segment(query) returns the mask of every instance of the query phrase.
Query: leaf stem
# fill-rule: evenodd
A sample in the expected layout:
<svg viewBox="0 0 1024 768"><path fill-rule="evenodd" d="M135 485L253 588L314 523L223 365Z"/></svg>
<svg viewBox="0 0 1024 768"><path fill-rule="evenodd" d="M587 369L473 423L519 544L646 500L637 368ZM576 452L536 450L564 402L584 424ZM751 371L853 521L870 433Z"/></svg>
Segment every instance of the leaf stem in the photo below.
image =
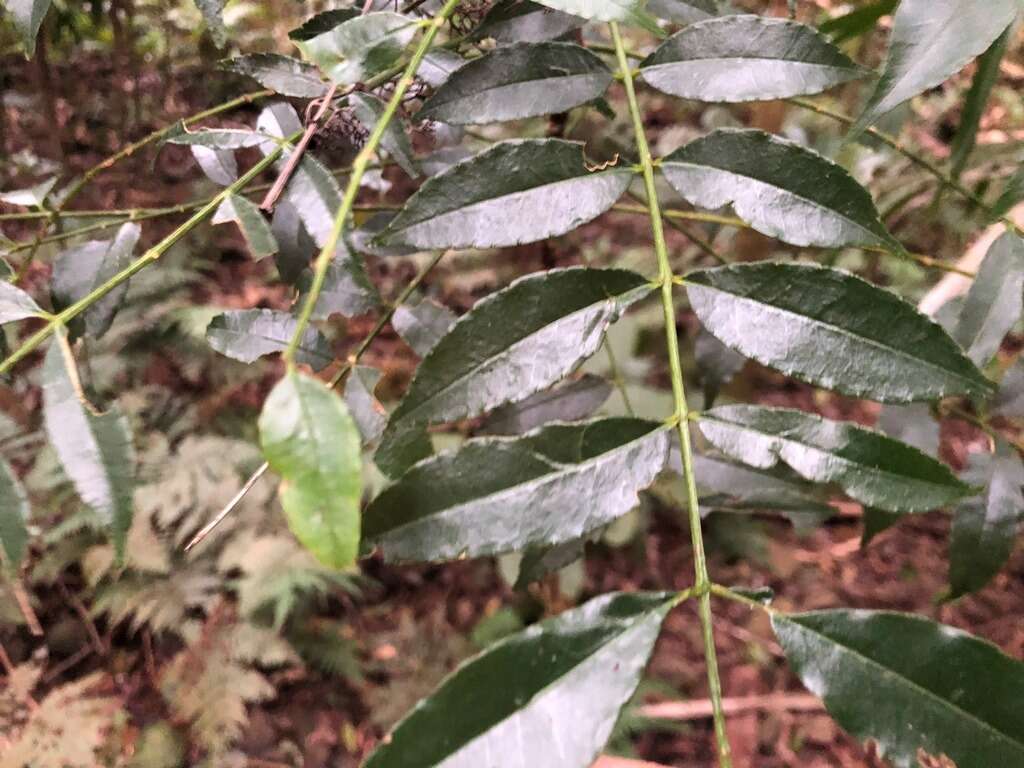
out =
<svg viewBox="0 0 1024 768"><path fill-rule="evenodd" d="M213 213L224 199L243 188L276 160L284 149L280 145L255 164L241 177L223 190L171 233L123 270L53 317L46 325L30 337L0 364L0 374L6 373L47 339L57 327L65 325L102 298L113 289L122 284L144 268L157 261L161 256ZM296 133L287 140L292 142L302 134Z"/></svg>
<svg viewBox="0 0 1024 768"><path fill-rule="evenodd" d="M282 355L289 367L294 365L294 357L304 332L309 323L323 287L327 272L359 191L362 179L391 121L394 117L408 89L413 83L416 72L437 34L461 0L446 0L443 6L427 25L425 33L395 86L394 91L366 142L353 163L353 169L347 185L331 231L315 263L313 279L309 292L299 314L292 339Z"/></svg>
<svg viewBox="0 0 1024 768"><path fill-rule="evenodd" d="M708 576L688 422L688 408L679 351L673 293L673 279L654 176L654 168L626 52L617 23L612 22L610 27L620 71L624 76L623 81L633 125L637 149L642 170L655 251L658 261L667 348L678 428L689 511L689 522L694 558L695 580L694 591L699 594L698 611L700 617L719 764L723 768L732 768L731 751L725 727L721 688L714 641Z"/></svg>

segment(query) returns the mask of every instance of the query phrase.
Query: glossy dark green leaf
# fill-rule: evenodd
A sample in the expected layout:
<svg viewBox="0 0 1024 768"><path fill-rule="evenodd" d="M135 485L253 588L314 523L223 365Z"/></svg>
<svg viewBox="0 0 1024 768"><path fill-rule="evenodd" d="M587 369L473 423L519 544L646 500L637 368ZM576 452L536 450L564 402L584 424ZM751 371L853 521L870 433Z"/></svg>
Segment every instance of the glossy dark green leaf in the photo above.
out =
<svg viewBox="0 0 1024 768"><path fill-rule="evenodd" d="M202 170L205 176L215 183L221 186L227 186L237 180L238 174L237 162L233 150L213 149L194 143L190 148L193 157Z"/></svg>
<svg viewBox="0 0 1024 768"><path fill-rule="evenodd" d="M334 219L341 202L341 195L338 185L330 171L319 161L307 153L303 155L282 195L282 200L286 201L294 207L304 227L317 247L322 247L330 235Z"/></svg>
<svg viewBox="0 0 1024 768"><path fill-rule="evenodd" d="M759 232L794 245L833 247L854 246L885 247L896 252L903 250L883 226L869 193L854 180L845 169L815 152L793 142L757 130L720 129L675 151L663 159L661 166L666 179L690 204L707 209L717 209L731 204L737 215Z"/></svg>
<svg viewBox="0 0 1024 768"><path fill-rule="evenodd" d="M487 555L566 542L617 519L638 504L638 492L649 486L666 464L669 442L667 428L656 422L616 418L581 424L554 424L520 438L481 438L470 441L457 451L430 458L416 465L374 500L366 512L363 529L367 547L378 547L387 561L436 561Z"/></svg>
<svg viewBox="0 0 1024 768"><path fill-rule="evenodd" d="M215 350L232 359L249 364L266 355L285 351L292 337L298 321L288 313L268 309L229 310L213 318L206 330L207 341ZM310 365L316 370L322 369L333 361L333 353L325 338L316 328L306 327L296 354L296 361Z"/></svg>
<svg viewBox="0 0 1024 768"><path fill-rule="evenodd" d="M26 522L30 514L30 510L26 492L9 464L0 457L0 547L3 551L3 562L9 573L17 573L26 552L28 543L28 534Z"/></svg>
<svg viewBox="0 0 1024 768"><path fill-rule="evenodd" d="M529 275L476 304L425 357L403 400L392 414L376 457L379 468L392 476L422 457L423 440L416 438L425 426L473 417L505 403L520 401L562 379L599 348L607 327L628 307L651 291L650 283L638 274L624 270L569 268ZM419 450L411 452L410 445L415 439Z"/></svg>
<svg viewBox="0 0 1024 768"><path fill-rule="evenodd" d="M450 329L457 319L456 315L444 306L429 299L424 299L414 305L404 304L396 309L392 317L392 325L401 338L410 346L417 355L424 357Z"/></svg>
<svg viewBox="0 0 1024 768"><path fill-rule="evenodd" d="M527 586L563 569L581 559L585 553L585 538L581 537L561 544L547 547L534 547L525 551L521 559L517 576L514 586L515 590L525 590Z"/></svg>
<svg viewBox="0 0 1024 768"><path fill-rule="evenodd" d="M344 399L360 433L364 444L374 442L381 436L389 415L375 395L374 391L382 375L380 371L372 367L356 365L352 368L346 381Z"/></svg>
<svg viewBox="0 0 1024 768"><path fill-rule="evenodd" d="M420 768L427 765L449 768L480 768L510 764L508 760L538 768L584 768L593 762L609 737L620 711L636 689L673 598L669 593L610 593L491 645L484 653L457 668L432 695L419 703L397 726L365 764L365 768Z"/></svg>
<svg viewBox="0 0 1024 768"><path fill-rule="evenodd" d="M932 756L945 755L959 768L988 768L1021 764L1024 759L1024 722L1020 715L1020 691L1024 685L1024 665L992 645L955 628L912 615L878 611L833 610L790 615L774 614L771 621L789 663L810 691L821 697L834 719L855 738L875 741L879 754L897 768L918 768L918 750Z"/></svg>
<svg viewBox="0 0 1024 768"><path fill-rule="evenodd" d="M604 22L620 22L642 28L661 38L664 34L656 20L645 10L646 0L537 0L541 5L593 21Z"/></svg>
<svg viewBox="0 0 1024 768"><path fill-rule="evenodd" d="M916 449L872 430L847 422L835 422L797 410L737 405L718 407L702 414L698 424L705 437L717 448L732 458L758 468L767 469L783 462L809 481L835 484L856 501L892 512L921 512L944 506L971 494L971 488L958 480L946 466Z"/></svg>
<svg viewBox="0 0 1024 768"><path fill-rule="evenodd" d="M253 256L257 260L270 256L277 252L278 246L268 223L256 205L246 198L239 195L229 195L216 210L212 219L213 224L236 222Z"/></svg>
<svg viewBox="0 0 1024 768"><path fill-rule="evenodd" d="M899 0L878 0L855 8L847 13L828 19L819 26L819 31L827 35L837 44L849 39L861 36L873 30L880 18L893 12Z"/></svg>
<svg viewBox="0 0 1024 768"><path fill-rule="evenodd" d="M411 143L403 128L400 120L392 120L388 125L381 140L381 147L410 177L417 178L419 175ZM385 111L385 103L371 94L356 92L348 96L348 102L357 120L370 132L374 129Z"/></svg>
<svg viewBox="0 0 1024 768"><path fill-rule="evenodd" d="M499 0L488 12L481 23L472 33L472 39L481 39L492 38L499 45L513 44L519 42L539 42L556 39L582 26L586 21L581 17L544 7L530 0Z"/></svg>
<svg viewBox="0 0 1024 768"><path fill-rule="evenodd" d="M380 305L379 294L368 276L362 258L341 241L325 275L324 282L312 315L313 319L326 319L335 314L351 317L367 313ZM312 283L313 277L312 269L303 272L297 283L300 292L299 303L304 301Z"/></svg>
<svg viewBox="0 0 1024 768"><path fill-rule="evenodd" d="M326 92L327 86L321 78L317 68L305 62L290 57L272 53L259 53L244 55L220 62L221 68L252 78L262 85L283 95L298 98L318 98Z"/></svg>
<svg viewBox="0 0 1024 768"><path fill-rule="evenodd" d="M750 15L734 15L700 22L686 27L666 41L640 64L640 76L650 85L666 93L684 98L708 102L737 102L774 99L818 93L839 84L862 77L868 73L811 28L793 21Z"/></svg>
<svg viewBox="0 0 1024 768"><path fill-rule="evenodd" d="M55 305L62 309L80 300L127 267L132 262L133 252L141 233L139 225L127 222L120 227L114 239L109 241L91 241L64 251L55 261L51 288ZM94 303L83 313L85 333L92 338L99 338L108 330L128 291L129 284L125 283L106 294L103 298Z"/></svg>
<svg viewBox="0 0 1024 768"><path fill-rule="evenodd" d="M1001 194L993 206L993 215L997 217L1004 215L1020 202L1024 200L1024 165L1022 165L1007 181Z"/></svg>
<svg viewBox="0 0 1024 768"><path fill-rule="evenodd" d="M365 80L389 68L398 60L406 46L411 42L418 28L416 20L391 12L375 12L350 18L328 31L300 43L310 58L331 80L339 85L351 85Z"/></svg>
<svg viewBox="0 0 1024 768"><path fill-rule="evenodd" d="M718 0L648 0L647 7L648 12L659 18L680 24L692 24L722 15Z"/></svg>
<svg viewBox="0 0 1024 768"><path fill-rule="evenodd" d="M426 102L417 116L422 119L430 119L456 125L480 124L527 118L565 111L600 97L612 82L612 73L598 56L577 45L565 43L543 42L517 44L501 47L461 67Z"/></svg>
<svg viewBox="0 0 1024 768"><path fill-rule="evenodd" d="M566 233L590 221L611 207L625 191L634 175L629 167L615 167L600 171L588 171L581 144L555 139L525 139L501 142L473 157L427 180L399 212L382 235L383 242L413 245L422 249L503 247L532 242Z"/></svg>
<svg viewBox="0 0 1024 768"><path fill-rule="evenodd" d="M360 534L360 504L362 492L362 462L359 432L342 399L322 382L291 370L272 390L265 403L259 419L260 441L264 455L272 470L282 477L279 494L288 524L295 536L323 564L336 568L347 568L354 563L358 554Z"/></svg>
<svg viewBox="0 0 1024 768"><path fill-rule="evenodd" d="M951 145L950 175L958 180L974 148L981 119L993 87L998 79L1000 66L1009 44L1010 28L1004 31L981 57L970 88L963 104L963 109L958 128Z"/></svg>
<svg viewBox="0 0 1024 768"><path fill-rule="evenodd" d="M877 87L850 134L855 135L907 100L941 83L987 49L1012 22L1019 8L1018 0L992 0L982 3L971 0L944 0L938 3L933 0L901 0L895 13L887 60Z"/></svg>
<svg viewBox="0 0 1024 768"><path fill-rule="evenodd" d="M711 408L722 386L728 384L745 365L746 358L721 342L704 327L701 327L694 344L694 358L704 392L704 408Z"/></svg>
<svg viewBox="0 0 1024 768"><path fill-rule="evenodd" d="M5 0L6 9L10 16L26 50L26 54L30 57L35 54L36 38L44 18L51 5L52 0Z"/></svg>
<svg viewBox="0 0 1024 768"><path fill-rule="evenodd" d="M1003 339L1020 318L1024 307L1024 240L1012 232L1006 232L993 243L983 261L964 301L953 337L967 351L967 355L979 366L987 364L998 351Z"/></svg>
<svg viewBox="0 0 1024 768"><path fill-rule="evenodd" d="M40 315L43 311L33 299L26 292L6 281L0 281L0 325Z"/></svg>
<svg viewBox="0 0 1024 768"><path fill-rule="evenodd" d="M223 17L224 8L228 0L194 0L195 4L200 11L207 25L208 31L218 48L223 48L227 41L227 32Z"/></svg>
<svg viewBox="0 0 1024 768"><path fill-rule="evenodd" d="M72 354L62 331L58 331L57 337L45 356L42 369L43 397L43 423L51 445L78 495L110 529L118 555L122 555L133 512L133 478L135 458L127 419L113 406L107 413L99 413L84 398Z"/></svg>
<svg viewBox="0 0 1024 768"><path fill-rule="evenodd" d="M41 207L57 182L58 178L54 176L34 186L0 193L0 201L13 205L28 207Z"/></svg>
<svg viewBox="0 0 1024 768"><path fill-rule="evenodd" d="M1024 516L1024 466L1018 453L1003 441L999 439L995 456L984 455L975 460L965 478L969 483L986 485L986 490L982 498L965 500L955 511L950 539L950 597L955 598L980 589L985 586L1007 561L1014 547L1019 526Z"/></svg>
<svg viewBox="0 0 1024 768"><path fill-rule="evenodd" d="M492 412L480 430L482 434L506 435L523 434L550 422L573 422L589 417L607 400L612 390L611 384L600 376L585 374L578 379L560 384L552 388L535 394L520 402L503 406Z"/></svg>
<svg viewBox="0 0 1024 768"><path fill-rule="evenodd" d="M332 30L343 22L356 17L360 15L360 8L340 8L321 12L311 17L299 27L289 32L289 38L296 41L302 42Z"/></svg>
<svg viewBox="0 0 1024 768"><path fill-rule="evenodd" d="M854 396L895 403L931 400L957 394L990 395L994 388L942 328L899 297L844 271L807 264L760 262L697 271L687 276L686 283L691 305L705 327L721 341L749 357L808 382Z"/></svg>

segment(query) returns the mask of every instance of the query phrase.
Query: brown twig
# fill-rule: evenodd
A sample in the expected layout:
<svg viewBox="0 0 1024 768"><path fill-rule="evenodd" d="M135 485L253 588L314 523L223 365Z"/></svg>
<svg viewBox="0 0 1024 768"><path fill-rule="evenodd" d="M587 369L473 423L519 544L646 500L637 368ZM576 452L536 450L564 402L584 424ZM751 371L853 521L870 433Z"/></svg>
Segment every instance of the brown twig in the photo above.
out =
<svg viewBox="0 0 1024 768"><path fill-rule="evenodd" d="M80 599L69 590L62 579L58 579L57 584L64 598L79 617L85 627L94 649L98 655L105 656L107 651L99 632L88 611L82 603Z"/></svg>
<svg viewBox="0 0 1024 768"><path fill-rule="evenodd" d="M804 712L815 712L824 710L824 705L818 697L811 694L789 693L774 693L742 697L722 698L722 711L727 715L750 712L773 711ZM712 704L710 700L684 701L664 702L641 706L639 711L642 716L650 718L684 721L706 719L712 717Z"/></svg>
<svg viewBox="0 0 1024 768"><path fill-rule="evenodd" d="M305 131L294 149L289 156L282 170L266 195L259 207L264 211L270 213L298 165L308 145L319 128L322 120L328 109L338 88L337 84L333 84L328 92L321 101L318 110L306 127Z"/></svg>
<svg viewBox="0 0 1024 768"><path fill-rule="evenodd" d="M24 617L32 635L36 637L42 637L44 633L37 615L31 605L29 597L20 580L14 580L11 585L13 594L21 612Z"/></svg>

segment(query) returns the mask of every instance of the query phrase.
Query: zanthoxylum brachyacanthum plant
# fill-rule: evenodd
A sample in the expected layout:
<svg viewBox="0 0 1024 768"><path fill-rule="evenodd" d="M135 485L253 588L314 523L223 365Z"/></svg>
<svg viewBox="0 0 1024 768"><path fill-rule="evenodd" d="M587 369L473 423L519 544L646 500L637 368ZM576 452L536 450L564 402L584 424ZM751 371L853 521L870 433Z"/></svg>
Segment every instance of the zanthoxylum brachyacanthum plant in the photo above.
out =
<svg viewBox="0 0 1024 768"><path fill-rule="evenodd" d="M366 766L539 766L586 768L598 755L640 678L668 611L694 600L700 616L719 765L731 765L713 637L713 599L736 601L767 613L792 668L847 732L870 741L897 767L916 765L920 755L945 755L960 768L1024 765L1024 665L968 634L907 613L840 609L791 614L772 608L769 596L715 583L707 568L701 529L701 508L772 509L824 518L838 492L865 506L866 526L877 531L900 515L954 508L951 597L984 585L1008 557L1024 505L1021 446L989 426L988 413L1021 417L1019 367L998 388L992 358L1022 312L1024 241L1008 215L1013 192L990 205L957 181L971 148L978 112L951 173L936 167L872 124L982 55L979 73L997 66L1020 9L1017 0L902 0L895 11L888 57L859 118L846 118L802 98L870 75L817 29L789 19L733 14L708 0L501 0L488 9L455 0L414 2L400 11L372 2L317 15L291 34L303 60L272 54L244 55L225 64L283 96L310 101L305 121L284 101L268 105L252 130L169 127L148 138L190 146L201 167L224 188L171 234L134 259L138 213L94 226L119 228L114 239L91 242L56 264L51 311L15 285L21 269L0 285L0 322L44 320L0 365L4 374L42 348L43 416L54 450L82 500L106 521L120 554L131 517L132 439L115 405L103 414L88 404L79 385L74 339L87 346L111 325L128 280L204 221L238 223L255 258L274 256L282 279L296 289L295 311L245 310L220 313L206 331L212 347L246 363L280 352L287 371L266 399L258 425L265 466L280 479L280 504L296 537L323 563L344 570L374 551L389 563L430 562L522 551L522 584L580 557L587 538L630 511L659 475L675 472L684 490L695 564L694 584L684 591L607 594L507 638L460 667L396 727ZM939 324L897 295L816 260L829 249L860 249L941 268L935 260L909 252L884 226L870 194L842 166L794 141L757 130L717 129L657 159L648 144L641 99L646 89L703 103L785 99L846 123L850 142L864 133L904 154L1008 231L993 244L962 304ZM928 452L877 431L791 409L735 404L692 410L685 389L675 318L685 300L726 359L748 358L818 387L887 404L930 403L934 415L970 418L993 434L993 451L961 479ZM640 270L586 266L526 274L457 318L431 302L403 306L439 260L459 249L496 249L558 237L611 210L638 211L624 196L639 199L650 222L654 258ZM660 302L674 408L657 422L629 416L562 421L594 412L593 376L558 386L601 348L606 330L633 306ZM587 158L583 145L557 137L498 140L476 154L457 149L417 158L403 124L427 122L458 137L463 127L538 118L590 106L607 111L613 95L631 118L634 144L613 157ZM748 228L802 249L803 258L688 269L670 254L663 228L683 219ZM378 374L357 361L382 328L398 320L422 360L404 397L386 418L372 393ZM353 216L368 171L380 158L396 164L420 184L399 210L366 220ZM530 411L525 433L472 438L455 450L434 455L429 430L486 415L501 407ZM312 375L333 361L318 323L377 310L380 322L328 383ZM366 135L341 187L307 148L313 133L336 120ZM16 570L25 550L26 497L9 465L1 464L0 483L4 561ZM362 261L426 254L425 267L392 305L382 305ZM96 169L55 199L49 186L5 194L7 202L43 206L54 221ZM48 1L13 2L15 18L31 42ZM364 507L364 452L391 481ZM270 168L278 180L260 206L246 195ZM264 158L239 176L233 152L258 147ZM693 208L662 208L669 187ZM970 92L982 105L988 92L982 80ZM699 237L705 255L727 261ZM315 259L295 243L315 243Z"/></svg>

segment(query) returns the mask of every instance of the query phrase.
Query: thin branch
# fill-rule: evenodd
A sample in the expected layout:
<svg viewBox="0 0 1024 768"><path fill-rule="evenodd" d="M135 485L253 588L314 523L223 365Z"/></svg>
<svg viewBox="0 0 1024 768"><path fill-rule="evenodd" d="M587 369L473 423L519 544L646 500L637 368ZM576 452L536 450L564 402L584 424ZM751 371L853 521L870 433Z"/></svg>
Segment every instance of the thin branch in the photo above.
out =
<svg viewBox="0 0 1024 768"><path fill-rule="evenodd" d="M339 85L333 84L327 94L322 98L318 110L310 121L297 145L288 158L285 165L264 198L259 207L266 212L272 212L273 208L302 158L311 140L321 126L321 122L330 106L337 91Z"/></svg>
<svg viewBox="0 0 1024 768"><path fill-rule="evenodd" d="M721 768L732 768L731 752L721 705L722 694L713 633L708 574L689 429L689 415L679 351L673 293L673 278L655 181L653 159L646 139L642 116L636 95L632 75L618 25L614 22L609 25L632 119L634 137L642 170L655 251L658 261L667 350L681 453L681 457L689 510L689 523L694 560L695 583L694 590L699 595L698 610L701 626L719 764Z"/></svg>
<svg viewBox="0 0 1024 768"><path fill-rule="evenodd" d="M282 356L290 368L293 364L294 357L321 293L328 270L360 189L363 177L401 103L434 39L447 19L454 11L460 0L446 0L441 9L426 26L426 31L398 81L389 100L366 142L353 163L353 170L348 182L331 230L314 265L313 279L308 293L299 313L293 335Z"/></svg>
<svg viewBox="0 0 1024 768"><path fill-rule="evenodd" d="M283 146L278 146L253 166L241 177L223 190L179 227L123 270L53 317L45 326L30 337L0 364L0 374L7 373L12 367L38 347L59 327L64 326L115 288L124 283L141 270L155 262L193 229L214 213L224 199L242 189L264 170L275 162L283 150ZM293 141L299 137L297 132L286 141Z"/></svg>
<svg viewBox="0 0 1024 768"><path fill-rule="evenodd" d="M722 708L726 715L732 715L753 712L817 712L825 710L820 698L811 694L795 693L772 693L772 694L722 698ZM673 701L644 705L639 708L639 714L645 718L684 721L690 721L710 718L713 714L712 702L708 699L694 701Z"/></svg>

